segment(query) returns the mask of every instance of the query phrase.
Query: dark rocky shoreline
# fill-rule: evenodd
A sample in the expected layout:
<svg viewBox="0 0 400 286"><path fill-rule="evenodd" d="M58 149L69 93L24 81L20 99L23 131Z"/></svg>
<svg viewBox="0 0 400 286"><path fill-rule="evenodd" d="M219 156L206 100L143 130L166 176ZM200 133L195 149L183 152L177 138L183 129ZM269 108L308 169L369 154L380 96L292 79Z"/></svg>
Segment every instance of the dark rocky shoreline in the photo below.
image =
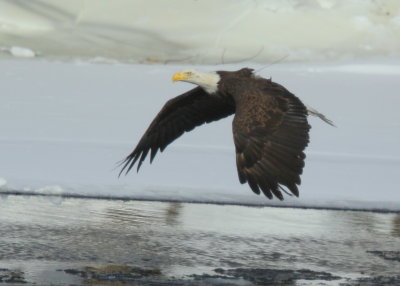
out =
<svg viewBox="0 0 400 286"><path fill-rule="evenodd" d="M337 286L396 286L400 285L400 275L394 276L384 276L364 277L356 279L348 279L326 272L319 272L305 269L295 270L269 269L236 268L232 269L217 268L212 271L216 274L195 274L178 277L169 276L158 269L145 268L129 266L108 265L103 267L86 267L79 269L58 269L57 272L63 272L69 275L80 277L81 283L67 284L63 281L55 281L50 284L41 286L74 285L72 286L98 285L171 286L271 286L280 286L307 285L307 283L315 282L322 286L329 281L337 281ZM36 285L36 283L32 283L24 278L24 273L18 270L13 270L2 268L0 271L0 284L11 285ZM303 283L298 284L299 279Z"/></svg>

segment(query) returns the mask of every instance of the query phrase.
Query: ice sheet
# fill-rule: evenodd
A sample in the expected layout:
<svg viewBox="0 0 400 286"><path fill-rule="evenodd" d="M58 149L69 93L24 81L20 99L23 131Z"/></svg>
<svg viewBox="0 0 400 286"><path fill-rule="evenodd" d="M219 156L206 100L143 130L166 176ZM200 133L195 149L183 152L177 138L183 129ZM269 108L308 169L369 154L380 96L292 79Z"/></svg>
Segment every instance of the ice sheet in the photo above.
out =
<svg viewBox="0 0 400 286"><path fill-rule="evenodd" d="M157 156L152 165L145 163L139 174L133 172L118 179L117 162L129 153L166 100L192 88L190 84L170 82L171 74L185 67L174 65L103 65L80 62L68 63L22 60L2 60L0 66L1 103L0 108L0 189L59 194L75 194L105 197L110 196L149 199L246 204L266 204L315 207L400 210L400 194L397 182L400 172L400 115L397 110L400 101L398 77L400 73L399 61L380 61L332 63L277 64L261 70L259 74L282 84L308 104L323 113L336 123L336 129L312 117L311 143L307 149L306 165L300 190L300 198L286 198L284 202L272 201L252 193L247 185L240 185L237 177L231 130L231 117L196 129L180 138ZM219 66L197 66L199 70L238 69L242 64ZM247 63L258 70L264 66Z"/></svg>

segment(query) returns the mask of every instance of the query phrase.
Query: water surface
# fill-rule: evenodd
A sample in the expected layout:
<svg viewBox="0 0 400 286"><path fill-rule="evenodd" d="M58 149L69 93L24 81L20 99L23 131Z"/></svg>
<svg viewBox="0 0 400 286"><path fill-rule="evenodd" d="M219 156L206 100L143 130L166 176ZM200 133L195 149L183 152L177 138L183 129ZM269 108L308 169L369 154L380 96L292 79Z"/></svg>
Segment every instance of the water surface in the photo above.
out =
<svg viewBox="0 0 400 286"><path fill-rule="evenodd" d="M246 269L299 270L304 269L320 273L325 272L342 279L326 281L321 285L338 285L352 279L363 277L397 276L400 268L399 256L400 238L400 214L364 212L237 206L202 204L86 199L63 199L55 197L3 196L0 200L0 268L21 272L26 283L66 283L83 283L82 275L64 272L68 269L83 270L93 267L98 270L116 266L155 270L162 274L164 279L183 279L195 284L194 275L217 275L216 269L229 270ZM299 279L296 283L287 285L315 285L321 281L309 281L305 284ZM251 281L242 280L242 285L253 285Z"/></svg>

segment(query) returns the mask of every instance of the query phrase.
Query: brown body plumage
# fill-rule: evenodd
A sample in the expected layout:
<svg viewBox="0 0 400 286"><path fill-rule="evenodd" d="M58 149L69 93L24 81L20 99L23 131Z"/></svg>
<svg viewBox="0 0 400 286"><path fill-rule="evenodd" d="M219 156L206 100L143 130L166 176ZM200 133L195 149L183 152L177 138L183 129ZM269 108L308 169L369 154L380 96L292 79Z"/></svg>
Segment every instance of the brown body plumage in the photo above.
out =
<svg viewBox="0 0 400 286"><path fill-rule="evenodd" d="M297 197L299 193L297 185L300 185L300 176L303 170L305 157L304 150L309 141L309 132L310 126L307 121L307 108L298 98L282 86L267 79L255 76L253 70L245 68L234 72L220 71L215 73L216 85L215 90L211 84L204 87L200 86L193 89L168 101L155 118L133 151L124 161L121 173L125 170L127 174L136 162L138 170L149 152L151 163L158 150L163 151L166 146L183 134L202 124L207 123L235 114L233 121L233 134L236 152L237 167L240 183L247 183L256 194L262 192L270 199L274 196L282 200L283 196L281 191L287 189ZM184 78L174 79L198 83L187 78L193 76L194 71L183 72Z"/></svg>

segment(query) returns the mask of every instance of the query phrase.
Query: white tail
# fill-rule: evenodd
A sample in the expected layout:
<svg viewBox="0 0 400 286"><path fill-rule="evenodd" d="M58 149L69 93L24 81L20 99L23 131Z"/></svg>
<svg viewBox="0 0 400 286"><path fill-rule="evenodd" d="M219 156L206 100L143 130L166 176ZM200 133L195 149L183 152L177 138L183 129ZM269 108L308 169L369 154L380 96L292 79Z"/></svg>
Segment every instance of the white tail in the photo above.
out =
<svg viewBox="0 0 400 286"><path fill-rule="evenodd" d="M309 116L310 115L318 117L325 122L330 125L336 127L331 120L325 117L326 116L316 110L312 108L307 106L307 111Z"/></svg>

